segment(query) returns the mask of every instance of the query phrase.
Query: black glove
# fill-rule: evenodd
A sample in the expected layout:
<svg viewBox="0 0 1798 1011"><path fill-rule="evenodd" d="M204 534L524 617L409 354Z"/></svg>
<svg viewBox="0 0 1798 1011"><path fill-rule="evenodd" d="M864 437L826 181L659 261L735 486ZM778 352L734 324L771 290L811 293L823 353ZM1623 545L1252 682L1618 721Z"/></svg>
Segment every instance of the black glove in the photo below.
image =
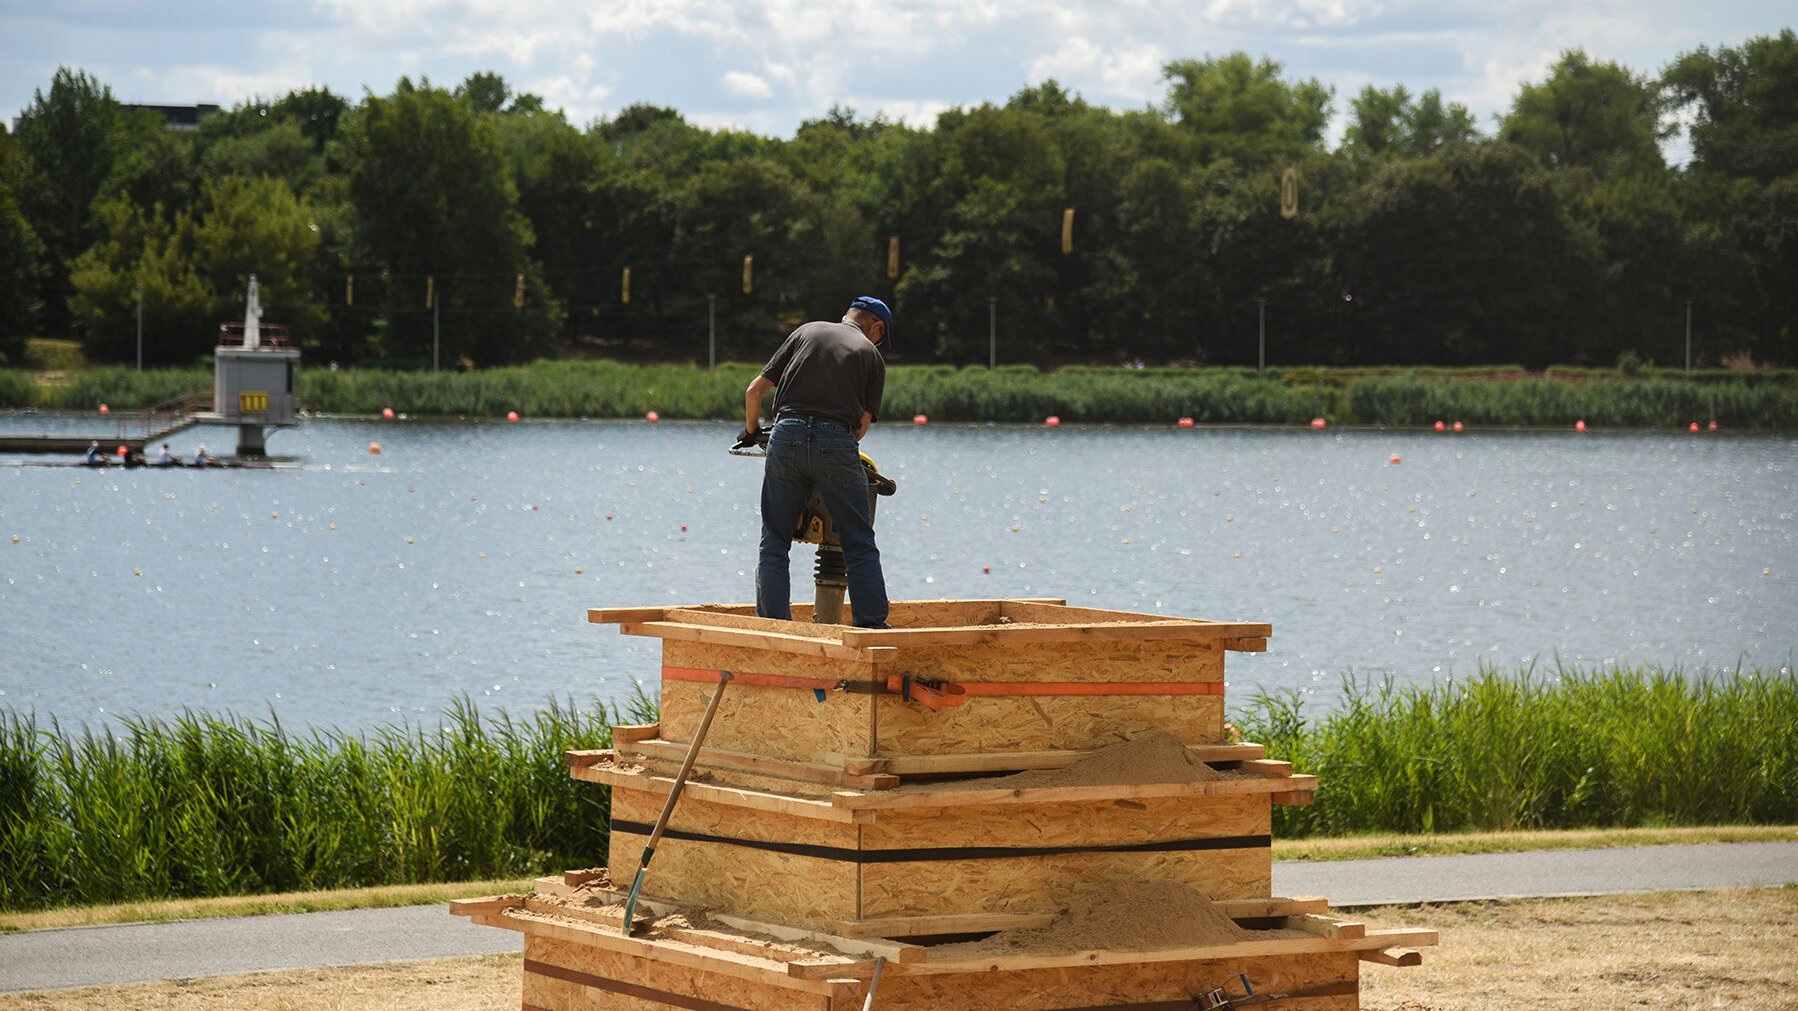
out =
<svg viewBox="0 0 1798 1011"><path fill-rule="evenodd" d="M761 428L756 430L745 429L739 433L732 449L747 449L758 446L766 447L770 430L766 428Z"/></svg>

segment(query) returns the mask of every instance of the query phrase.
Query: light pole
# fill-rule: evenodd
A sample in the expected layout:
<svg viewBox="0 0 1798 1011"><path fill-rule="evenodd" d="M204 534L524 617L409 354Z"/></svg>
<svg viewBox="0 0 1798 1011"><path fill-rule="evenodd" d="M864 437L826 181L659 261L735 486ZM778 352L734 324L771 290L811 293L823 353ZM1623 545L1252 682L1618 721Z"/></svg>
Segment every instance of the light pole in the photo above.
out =
<svg viewBox="0 0 1798 1011"><path fill-rule="evenodd" d="M1265 368L1265 313L1266 297L1261 297L1257 299L1258 305L1258 376L1263 375Z"/></svg>
<svg viewBox="0 0 1798 1011"><path fill-rule="evenodd" d="M996 308L998 299L994 296L989 296L989 370L996 369Z"/></svg>
<svg viewBox="0 0 1798 1011"><path fill-rule="evenodd" d="M715 369L716 330L715 325L715 307L716 295L710 293L707 297L708 303L708 333L709 337L708 352L708 370Z"/></svg>

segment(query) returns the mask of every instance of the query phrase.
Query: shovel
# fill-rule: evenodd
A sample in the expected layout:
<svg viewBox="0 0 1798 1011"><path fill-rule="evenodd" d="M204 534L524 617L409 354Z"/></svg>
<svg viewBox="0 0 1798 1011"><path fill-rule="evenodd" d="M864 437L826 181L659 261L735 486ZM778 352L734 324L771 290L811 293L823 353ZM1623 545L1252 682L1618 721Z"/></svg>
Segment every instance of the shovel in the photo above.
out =
<svg viewBox="0 0 1798 1011"><path fill-rule="evenodd" d="M648 839L626 903L623 920L623 933L628 937L632 932L634 908L644 881L647 869L693 766L703 740L719 706L725 686L734 677L729 670L720 670L718 687L711 699L659 816Z"/></svg>

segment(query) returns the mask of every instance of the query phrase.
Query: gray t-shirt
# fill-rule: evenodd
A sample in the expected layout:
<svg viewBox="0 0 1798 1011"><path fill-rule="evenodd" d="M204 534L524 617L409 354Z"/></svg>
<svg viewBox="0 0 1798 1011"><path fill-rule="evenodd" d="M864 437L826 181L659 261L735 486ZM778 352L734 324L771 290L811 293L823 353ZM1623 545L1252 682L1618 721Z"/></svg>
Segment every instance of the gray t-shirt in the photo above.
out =
<svg viewBox="0 0 1798 1011"><path fill-rule="evenodd" d="M884 388L885 368L884 358L858 327L846 322L810 322L794 330L770 359L760 374L776 385L775 415L800 414L838 421L853 432L859 427L864 412L877 419Z"/></svg>

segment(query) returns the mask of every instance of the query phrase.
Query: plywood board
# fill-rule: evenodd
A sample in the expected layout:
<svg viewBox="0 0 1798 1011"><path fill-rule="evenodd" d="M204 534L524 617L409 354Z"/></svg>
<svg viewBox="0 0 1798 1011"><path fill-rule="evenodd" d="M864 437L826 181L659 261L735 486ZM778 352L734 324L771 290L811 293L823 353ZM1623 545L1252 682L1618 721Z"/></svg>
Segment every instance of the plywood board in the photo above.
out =
<svg viewBox="0 0 1798 1011"><path fill-rule="evenodd" d="M950 817L940 809L910 809L882 812L862 830L862 846L868 850L973 847L1031 847L1136 845L1177 840L1256 838L1266 847L1271 828L1271 807L1264 796L1224 796L1200 798L1152 798L1139 801L1031 804L956 809Z"/></svg>
<svg viewBox="0 0 1798 1011"><path fill-rule="evenodd" d="M1030 751L1089 750L1167 732L1190 744L1214 743L1223 735L1224 699L1216 696L1172 696L975 698L961 706L935 712L883 695L876 700L875 745L878 756L940 755Z"/></svg>
<svg viewBox="0 0 1798 1011"><path fill-rule="evenodd" d="M1238 973L1246 974L1257 992L1274 993L1328 987L1359 989L1358 961L1353 954L1329 953L1275 958L1229 958L1206 961L1063 967L1020 971L931 975L883 974L876 1001L879 1011L1044 1011L1117 1005L1147 1005L1159 1002L1192 1002L1195 996L1221 986L1234 995L1243 992ZM1256 1004L1257 1011L1358 1011L1358 993Z"/></svg>
<svg viewBox="0 0 1798 1011"><path fill-rule="evenodd" d="M782 987L772 982L748 980L577 943L526 934L524 1002L543 1007L584 1011L591 1008L663 1011L674 1005L663 994L695 1003L708 1002L715 1008L735 1008L744 1011L786 1011L805 1008L829 1011L831 996Z"/></svg>
<svg viewBox="0 0 1798 1011"><path fill-rule="evenodd" d="M721 750L754 753L774 758L806 762L841 761L843 757L872 754L874 696L849 692L827 692L821 702L811 690L734 684L727 689L704 744ZM874 663L779 653L750 648L670 640L663 643L664 666L753 672L811 679L869 681L877 677ZM716 686L699 682L663 679L661 705L662 739L689 743Z"/></svg>
<svg viewBox="0 0 1798 1011"><path fill-rule="evenodd" d="M862 868L861 908L858 919L1005 912L1038 912L1046 908L1058 908L1068 894L1095 880L1171 881L1186 884L1214 899L1267 897L1271 890L1271 851L1265 847L1237 849L1160 852L1082 852L1040 857L866 864Z"/></svg>
<svg viewBox="0 0 1798 1011"><path fill-rule="evenodd" d="M856 915L858 883L853 864L838 857L858 849L856 826L782 818L758 811L700 802L685 796L677 806L646 875L644 893L717 909L726 913L823 930ZM608 866L614 881L630 881L635 875L649 831L660 811L660 799L637 791L614 790Z"/></svg>

